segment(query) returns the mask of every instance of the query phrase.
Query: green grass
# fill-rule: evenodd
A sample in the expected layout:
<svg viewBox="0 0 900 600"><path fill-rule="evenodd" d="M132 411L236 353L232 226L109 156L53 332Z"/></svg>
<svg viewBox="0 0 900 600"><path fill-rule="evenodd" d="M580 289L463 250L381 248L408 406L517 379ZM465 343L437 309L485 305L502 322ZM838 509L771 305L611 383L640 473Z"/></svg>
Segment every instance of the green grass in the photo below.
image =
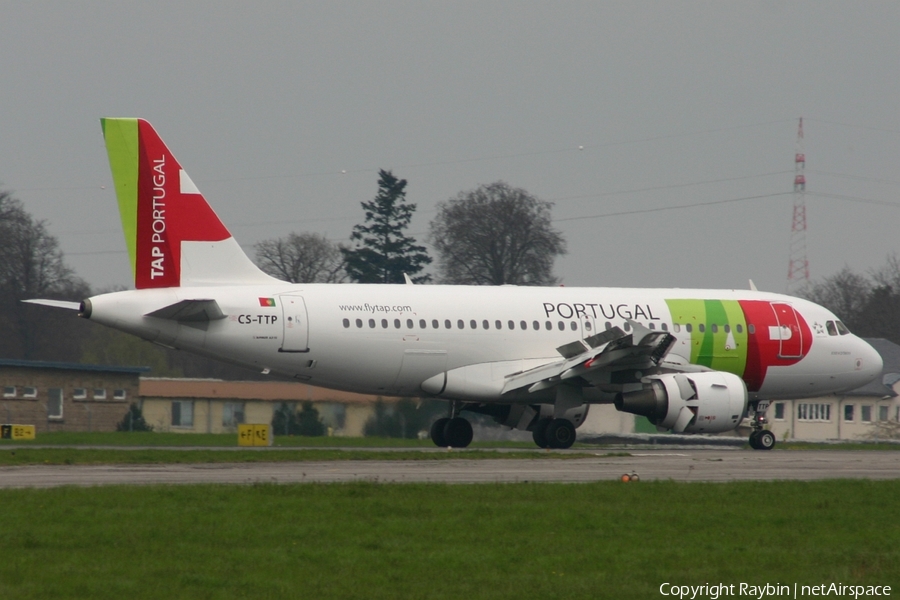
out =
<svg viewBox="0 0 900 600"><path fill-rule="evenodd" d="M163 432L53 432L49 433L38 433L35 440L25 441L0 440L0 449L5 445L37 445L116 446L237 447L237 434L186 434ZM276 434L274 440L274 447L297 447L324 448L347 447L433 448L434 444L429 440L369 437L332 437L280 436ZM532 442L474 442L471 447L484 448L535 448Z"/></svg>
<svg viewBox="0 0 900 600"><path fill-rule="evenodd" d="M826 482L747 482L720 484L659 482L570 484L400 485L364 484L62 488L0 491L0 597L7 598L432 598L655 598L661 583L827 583L897 585L900 581L900 525L890 512L900 491L899 481L830 481Z"/></svg>
<svg viewBox="0 0 900 600"><path fill-rule="evenodd" d="M48 448L30 448L0 449L0 466L51 465L147 464L181 464L283 462L349 460L375 460L428 461L454 459L553 459L562 460L597 457L596 452L553 453L539 450L516 452L500 452L496 450L482 449L427 452L398 450L390 451L352 450L304 448L291 450L251 449L236 449L232 451L210 450L191 450L143 448L131 449L85 449L74 447ZM610 454L605 456L622 455L627 453Z"/></svg>

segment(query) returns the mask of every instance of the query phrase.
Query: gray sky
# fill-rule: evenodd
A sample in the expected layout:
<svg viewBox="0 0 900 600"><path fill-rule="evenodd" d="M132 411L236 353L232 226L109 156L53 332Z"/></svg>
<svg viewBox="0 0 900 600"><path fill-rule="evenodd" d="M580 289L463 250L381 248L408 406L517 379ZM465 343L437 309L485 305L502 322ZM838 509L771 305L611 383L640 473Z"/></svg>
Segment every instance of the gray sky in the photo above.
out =
<svg viewBox="0 0 900 600"><path fill-rule="evenodd" d="M565 285L745 287L751 277L761 289L785 290L792 209L793 160L798 116L806 117L808 255L814 280L848 265L861 272L879 266L896 248L900 205L900 2L879 2L401 2L0 2L0 187L13 191L35 217L46 219L74 269L96 289L131 283L99 121L101 115L149 119L251 257L254 243L294 231L316 231L342 241L363 217L359 202L374 197L379 167L409 180L408 199L419 206L411 231L423 239L437 202L499 179L556 203L554 216L569 245L569 254L556 264ZM658 210L713 201L720 204L674 210Z"/></svg>

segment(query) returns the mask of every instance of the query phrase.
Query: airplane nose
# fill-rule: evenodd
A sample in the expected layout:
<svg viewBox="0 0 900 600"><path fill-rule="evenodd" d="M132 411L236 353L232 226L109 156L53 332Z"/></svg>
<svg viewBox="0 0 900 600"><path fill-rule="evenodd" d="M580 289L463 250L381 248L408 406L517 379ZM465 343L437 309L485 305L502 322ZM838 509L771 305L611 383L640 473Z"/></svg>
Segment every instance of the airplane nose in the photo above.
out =
<svg viewBox="0 0 900 600"><path fill-rule="evenodd" d="M857 364L861 379L866 378L862 385L871 381L877 377L880 377L883 369L883 361L881 356L876 349L864 340L858 339L859 347L857 350Z"/></svg>

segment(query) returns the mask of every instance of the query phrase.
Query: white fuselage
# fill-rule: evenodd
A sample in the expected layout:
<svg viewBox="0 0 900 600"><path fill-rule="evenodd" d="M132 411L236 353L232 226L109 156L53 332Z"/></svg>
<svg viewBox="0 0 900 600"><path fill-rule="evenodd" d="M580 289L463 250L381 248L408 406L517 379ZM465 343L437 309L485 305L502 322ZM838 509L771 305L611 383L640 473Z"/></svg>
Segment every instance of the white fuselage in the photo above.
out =
<svg viewBox="0 0 900 600"><path fill-rule="evenodd" d="M461 286L332 284L273 284L240 286L168 288L118 292L90 298L91 320L173 347L296 378L318 386L371 394L422 395L421 383L439 373L469 365L492 365L498 377L560 358L555 348L616 325L628 331L632 322L672 333L677 341L669 354L689 363L698 353L714 368L747 351L729 334L701 336L697 329L753 329L751 319L731 316L716 322L713 314L697 317L692 333L679 326L670 306L673 299L689 305L723 301L730 307L738 302L789 304L810 328L792 365L777 361L763 369L758 389L750 389L751 397L766 398L801 397L844 391L864 385L881 371L881 359L872 347L852 334L832 335L824 325L837 318L824 308L800 299L757 291L603 288L473 287ZM217 320L187 323L144 315L184 300L215 300L225 317ZM768 335L778 327L760 327L759 336Z"/></svg>

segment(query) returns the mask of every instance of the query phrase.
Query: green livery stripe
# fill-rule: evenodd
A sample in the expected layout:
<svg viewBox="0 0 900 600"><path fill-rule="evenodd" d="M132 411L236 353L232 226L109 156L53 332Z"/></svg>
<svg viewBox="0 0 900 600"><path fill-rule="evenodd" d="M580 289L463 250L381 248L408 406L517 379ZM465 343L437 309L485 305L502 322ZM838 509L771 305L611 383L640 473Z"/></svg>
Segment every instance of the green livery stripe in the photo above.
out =
<svg viewBox="0 0 900 600"><path fill-rule="evenodd" d="M122 225L133 274L136 274L136 251L137 229L139 145L138 120L133 118L103 118L101 123L117 197Z"/></svg>
<svg viewBox="0 0 900 600"><path fill-rule="evenodd" d="M691 352L690 361L695 364L707 366L713 369L733 373L739 376L743 375L747 360L747 325L742 309L736 300L675 299L666 301L674 324L684 332L690 325Z"/></svg>

